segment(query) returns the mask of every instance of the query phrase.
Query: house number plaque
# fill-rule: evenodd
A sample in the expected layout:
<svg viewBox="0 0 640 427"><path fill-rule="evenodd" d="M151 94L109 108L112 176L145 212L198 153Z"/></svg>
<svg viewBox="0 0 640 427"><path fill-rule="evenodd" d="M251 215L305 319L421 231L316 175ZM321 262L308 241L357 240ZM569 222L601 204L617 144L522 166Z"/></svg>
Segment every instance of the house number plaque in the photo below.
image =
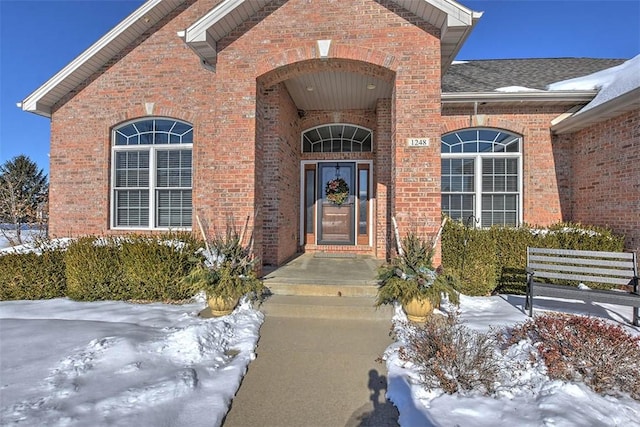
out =
<svg viewBox="0 0 640 427"><path fill-rule="evenodd" d="M407 138L407 143L409 147L428 147L430 144L430 139L428 138Z"/></svg>

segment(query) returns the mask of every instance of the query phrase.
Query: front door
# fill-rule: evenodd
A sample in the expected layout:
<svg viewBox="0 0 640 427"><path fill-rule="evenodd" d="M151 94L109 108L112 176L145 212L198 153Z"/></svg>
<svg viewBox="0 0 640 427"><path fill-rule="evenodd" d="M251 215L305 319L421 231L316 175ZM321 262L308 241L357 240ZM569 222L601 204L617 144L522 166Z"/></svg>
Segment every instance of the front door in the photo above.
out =
<svg viewBox="0 0 640 427"><path fill-rule="evenodd" d="M305 244L332 245L369 245L370 223L370 164L363 162L315 162L304 165L303 182L304 191L303 196L303 240Z"/></svg>
<svg viewBox="0 0 640 427"><path fill-rule="evenodd" d="M355 245L355 174L356 164L352 162L327 162L318 164L318 186L317 190L318 198L317 208L318 212L317 218L318 244L325 245Z"/></svg>

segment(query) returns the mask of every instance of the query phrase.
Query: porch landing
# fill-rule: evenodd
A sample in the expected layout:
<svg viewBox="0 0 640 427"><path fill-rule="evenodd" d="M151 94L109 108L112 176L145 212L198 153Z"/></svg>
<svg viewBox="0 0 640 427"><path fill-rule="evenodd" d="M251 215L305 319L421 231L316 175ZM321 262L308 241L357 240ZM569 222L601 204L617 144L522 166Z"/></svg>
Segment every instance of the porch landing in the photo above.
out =
<svg viewBox="0 0 640 427"><path fill-rule="evenodd" d="M262 279L271 294L259 308L268 316L344 320L373 320L390 321L394 311L391 306L374 307L377 290L376 272L383 261L370 256L358 255L314 253L306 253L295 258L284 265L266 272Z"/></svg>
<svg viewBox="0 0 640 427"><path fill-rule="evenodd" d="M275 295L320 296L352 297L361 296L375 297L377 289L376 273L383 261L370 256L345 254L306 253L298 256L282 266L266 270L263 278L265 286Z"/></svg>

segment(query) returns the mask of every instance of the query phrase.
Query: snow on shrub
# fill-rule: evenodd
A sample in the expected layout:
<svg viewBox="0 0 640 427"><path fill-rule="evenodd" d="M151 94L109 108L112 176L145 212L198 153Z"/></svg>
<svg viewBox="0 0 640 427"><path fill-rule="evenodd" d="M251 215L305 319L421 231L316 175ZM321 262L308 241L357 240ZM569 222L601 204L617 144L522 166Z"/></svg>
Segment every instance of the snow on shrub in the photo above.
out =
<svg viewBox="0 0 640 427"><path fill-rule="evenodd" d="M433 315L423 324L403 323L400 327L404 329L404 344L399 350L400 359L415 365L422 384L428 390L440 389L449 394L466 391L474 391L474 393L489 394L493 393L498 382L499 367L495 351L496 345L492 335L473 331L460 324L456 316L451 314L447 316Z"/></svg>
<svg viewBox="0 0 640 427"><path fill-rule="evenodd" d="M612 324L600 319L582 316L558 314L550 314L537 317L513 328L506 342L507 347L524 340L530 340L547 367L547 374L552 379L583 382L597 393L608 395L628 394L636 400L640 400L640 336L632 336L619 325Z"/></svg>

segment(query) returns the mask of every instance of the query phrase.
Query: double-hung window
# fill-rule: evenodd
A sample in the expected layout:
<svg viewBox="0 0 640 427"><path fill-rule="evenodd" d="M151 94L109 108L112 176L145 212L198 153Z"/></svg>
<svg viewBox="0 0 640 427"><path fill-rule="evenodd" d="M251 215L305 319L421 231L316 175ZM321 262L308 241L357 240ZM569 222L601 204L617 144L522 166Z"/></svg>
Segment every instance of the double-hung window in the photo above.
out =
<svg viewBox="0 0 640 427"><path fill-rule="evenodd" d="M489 227L493 225L508 226L519 226L522 222L522 139L517 135L500 130L479 128L473 128L450 133L441 137L441 204L442 212L454 219L466 221L472 216L483 227Z"/></svg>
<svg viewBox="0 0 640 427"><path fill-rule="evenodd" d="M188 123L172 119L162 118L154 118L129 122L113 129L112 160L112 228L150 229L187 228L192 227L192 161L193 127Z"/></svg>

